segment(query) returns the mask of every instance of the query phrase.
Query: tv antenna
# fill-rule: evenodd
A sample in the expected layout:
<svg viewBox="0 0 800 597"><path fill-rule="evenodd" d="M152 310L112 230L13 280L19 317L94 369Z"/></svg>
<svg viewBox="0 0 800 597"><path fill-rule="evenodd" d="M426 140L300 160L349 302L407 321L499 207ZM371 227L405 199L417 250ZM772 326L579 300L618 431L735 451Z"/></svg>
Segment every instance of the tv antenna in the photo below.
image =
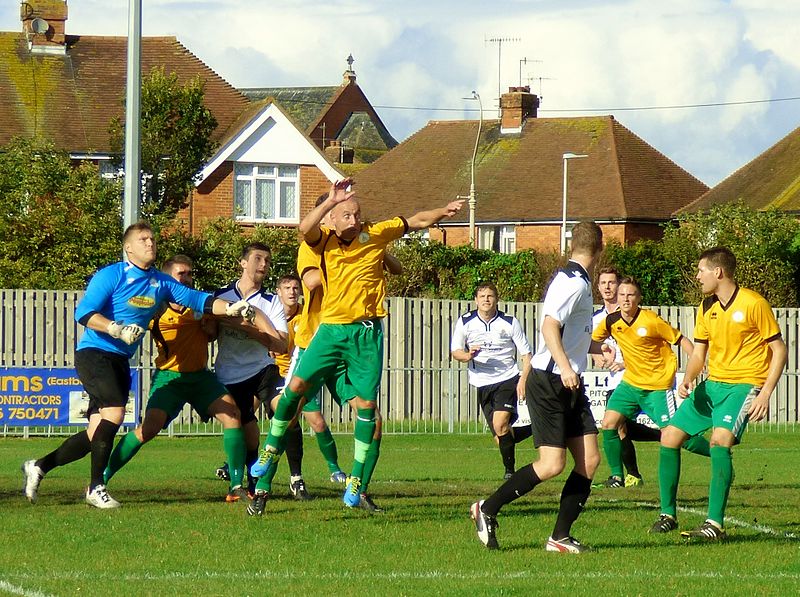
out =
<svg viewBox="0 0 800 597"><path fill-rule="evenodd" d="M529 84L533 81L538 81L538 92L539 90L538 96L541 102L543 97L542 94L542 81L545 80L551 81L554 80L558 80L555 78L538 76L530 76L525 79Z"/></svg>
<svg viewBox="0 0 800 597"><path fill-rule="evenodd" d="M542 63L542 60L535 60L524 57L519 60L519 86L521 87L523 83L522 70L522 66L523 64L527 65L529 63Z"/></svg>
<svg viewBox="0 0 800 597"><path fill-rule="evenodd" d="M503 43L516 42L521 41L521 38L516 37L494 36L496 37L485 38L485 43L496 43L498 48L498 100L498 118L501 116L500 111L500 99L502 95L501 80L501 56Z"/></svg>

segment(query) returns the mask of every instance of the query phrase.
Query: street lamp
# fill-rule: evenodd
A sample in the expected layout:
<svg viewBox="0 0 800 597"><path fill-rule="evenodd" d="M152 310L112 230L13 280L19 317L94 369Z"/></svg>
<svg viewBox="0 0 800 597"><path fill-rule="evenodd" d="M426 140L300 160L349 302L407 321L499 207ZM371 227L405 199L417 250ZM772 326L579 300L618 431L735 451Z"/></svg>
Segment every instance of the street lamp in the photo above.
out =
<svg viewBox="0 0 800 597"><path fill-rule="evenodd" d="M563 153L563 188L562 211L561 238L561 254L566 256L566 248L567 200L568 162L571 159L585 158L589 156L585 154L576 154L569 152Z"/></svg>
<svg viewBox="0 0 800 597"><path fill-rule="evenodd" d="M476 206L475 183L475 161L481 133L483 116L482 102L479 94L473 90L471 97L461 98L468 100L477 100L479 104L479 125L474 147L471 163L471 181L468 199L469 215L469 244L475 248L476 231L475 228L475 210Z"/></svg>

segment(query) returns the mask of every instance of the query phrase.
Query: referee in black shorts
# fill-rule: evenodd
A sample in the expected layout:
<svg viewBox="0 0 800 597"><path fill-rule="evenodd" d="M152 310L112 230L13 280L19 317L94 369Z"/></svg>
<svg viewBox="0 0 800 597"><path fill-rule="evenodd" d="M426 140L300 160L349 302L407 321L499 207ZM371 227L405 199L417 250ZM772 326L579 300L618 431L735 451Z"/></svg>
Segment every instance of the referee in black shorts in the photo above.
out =
<svg viewBox="0 0 800 597"><path fill-rule="evenodd" d="M591 276L594 264L602 249L602 231L594 222L581 222L574 227L572 235L572 255L567 265L556 273L547 291L543 302L539 349L532 359L532 370L526 385L526 397L531 418L535 445L539 452L539 460L518 470L492 495L471 505L471 515L475 522L479 539L488 549L498 548L495 533L498 513L503 506L528 493L541 482L558 475L565 469L567 449L571 453L575 463L562 491L557 519L552 533L545 545L547 552L582 553L588 548L571 536L571 527L584 507L591 490L591 482L600 461L596 427L580 374L585 370L588 352L597 353L613 350L591 340L593 304ZM610 362L614 355L608 354L607 358Z"/></svg>

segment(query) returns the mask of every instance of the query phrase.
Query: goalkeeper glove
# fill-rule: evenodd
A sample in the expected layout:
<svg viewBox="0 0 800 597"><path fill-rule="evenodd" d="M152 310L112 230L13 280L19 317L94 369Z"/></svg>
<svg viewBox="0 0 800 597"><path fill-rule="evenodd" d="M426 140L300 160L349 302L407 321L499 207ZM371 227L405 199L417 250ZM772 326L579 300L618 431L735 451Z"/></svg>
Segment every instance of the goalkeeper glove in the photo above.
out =
<svg viewBox="0 0 800 597"><path fill-rule="evenodd" d="M123 322L111 321L107 328L107 333L114 338L119 339L129 345L136 343L144 333L144 329L138 325L134 324L126 324Z"/></svg>

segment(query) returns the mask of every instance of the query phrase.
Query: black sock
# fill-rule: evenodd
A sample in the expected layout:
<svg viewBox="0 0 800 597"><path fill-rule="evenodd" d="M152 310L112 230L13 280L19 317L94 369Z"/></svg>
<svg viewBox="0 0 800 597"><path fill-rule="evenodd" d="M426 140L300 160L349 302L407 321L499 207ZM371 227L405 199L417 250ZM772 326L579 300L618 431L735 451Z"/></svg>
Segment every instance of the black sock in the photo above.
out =
<svg viewBox="0 0 800 597"><path fill-rule="evenodd" d="M498 437L499 449L504 467L506 472L513 472L515 469L515 444L513 435L510 433Z"/></svg>
<svg viewBox="0 0 800 597"><path fill-rule="evenodd" d="M302 476L303 440L302 431L299 425L295 425L285 431L286 446L286 454L291 476Z"/></svg>
<svg viewBox="0 0 800 597"><path fill-rule="evenodd" d="M559 512L553 532L552 537L557 540L565 538L569 536L572 525L582 511L591 491L591 480L577 473L573 470L567 480L562 491Z"/></svg>
<svg viewBox="0 0 800 597"><path fill-rule="evenodd" d="M54 468L76 461L86 456L90 451L90 441L86 429L69 437L55 450L42 458L36 461L36 465L40 467L45 474Z"/></svg>
<svg viewBox="0 0 800 597"><path fill-rule="evenodd" d="M632 441L628 434L625 438L621 438L621 455L624 466L628 473L637 477L641 477L638 467L636 451Z"/></svg>
<svg viewBox="0 0 800 597"><path fill-rule="evenodd" d="M95 430L91 443L91 472L90 491L98 485L104 484L103 474L108 464L110 455L113 449L114 438L120 425L104 419L102 419Z"/></svg>
<svg viewBox="0 0 800 597"><path fill-rule="evenodd" d="M532 490L535 486L541 482L532 465L529 464L521 468L514 473L511 478L498 488L495 493L486 500L482 507L482 511L489 516L496 516L500 509L505 505L524 495Z"/></svg>
<svg viewBox="0 0 800 597"><path fill-rule="evenodd" d="M661 431L634 421L627 421L627 434L632 441L643 442L655 442L660 441L661 435Z"/></svg>
<svg viewBox="0 0 800 597"><path fill-rule="evenodd" d="M520 443L529 438L532 437L532 429L530 425L526 425L524 426L516 427L512 428L515 443Z"/></svg>

